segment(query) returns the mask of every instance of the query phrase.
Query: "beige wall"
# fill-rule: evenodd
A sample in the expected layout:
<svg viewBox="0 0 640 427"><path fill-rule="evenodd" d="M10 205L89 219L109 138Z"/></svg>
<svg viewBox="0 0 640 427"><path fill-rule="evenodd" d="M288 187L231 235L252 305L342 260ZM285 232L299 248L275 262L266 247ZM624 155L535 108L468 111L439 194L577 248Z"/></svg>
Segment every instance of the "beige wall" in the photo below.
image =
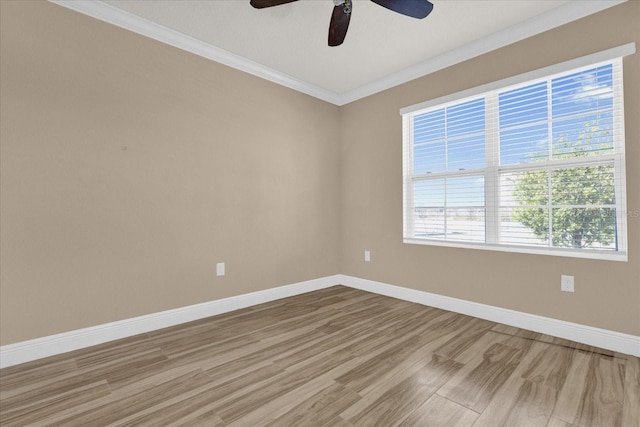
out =
<svg viewBox="0 0 640 427"><path fill-rule="evenodd" d="M339 185L338 107L49 3L1 1L1 20L1 258L0 333L2 345L42 336L330 275L338 272ZM228 275L217 279L214 264L225 260Z"/></svg>
<svg viewBox="0 0 640 427"><path fill-rule="evenodd" d="M402 244L402 169L400 108L535 69L634 41L640 46L640 2L630 2L586 18L342 107L342 242L341 273L434 293L636 335L640 332L640 52L624 59L628 198L629 262L614 262ZM576 292L572 294L560 292L560 274L575 275ZM372 263L363 262L364 249L371 249Z"/></svg>
<svg viewBox="0 0 640 427"><path fill-rule="evenodd" d="M630 260L626 263L418 246L402 244L400 107L628 42L640 42L640 33L632 17L640 14L640 3L626 4L340 108L48 3L0 1L1 32L0 179L0 345L334 274L342 273L627 333L640 335L640 217L629 217ZM625 60L629 211L640 212L640 53ZM576 294L559 293L559 274L576 275ZM215 278L215 262L227 262L227 277ZM362 262L364 249L372 250L372 263Z"/></svg>

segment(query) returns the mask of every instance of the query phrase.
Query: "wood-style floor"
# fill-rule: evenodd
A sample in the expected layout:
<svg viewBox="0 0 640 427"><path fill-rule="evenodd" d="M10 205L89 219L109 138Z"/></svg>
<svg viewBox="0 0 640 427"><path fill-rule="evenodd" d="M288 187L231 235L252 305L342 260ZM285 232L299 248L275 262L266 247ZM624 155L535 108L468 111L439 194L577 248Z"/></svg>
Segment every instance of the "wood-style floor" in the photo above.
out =
<svg viewBox="0 0 640 427"><path fill-rule="evenodd" d="M537 426L562 427L573 426L640 426L640 359L454 313L343 287L337 286L165 329L0 370L0 425L5 426L134 426L378 426Z"/></svg>

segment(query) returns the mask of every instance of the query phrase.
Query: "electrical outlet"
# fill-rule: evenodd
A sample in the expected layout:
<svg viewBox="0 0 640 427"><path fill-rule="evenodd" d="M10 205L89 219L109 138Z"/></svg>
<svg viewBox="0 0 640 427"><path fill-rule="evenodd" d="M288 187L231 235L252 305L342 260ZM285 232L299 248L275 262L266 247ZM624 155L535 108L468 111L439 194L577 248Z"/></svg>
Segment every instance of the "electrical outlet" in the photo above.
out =
<svg viewBox="0 0 640 427"><path fill-rule="evenodd" d="M225 274L225 263L223 262L221 262L216 264L216 275L219 276L224 276Z"/></svg>
<svg viewBox="0 0 640 427"><path fill-rule="evenodd" d="M568 292L574 292L574 276L562 275L561 276L561 291Z"/></svg>
<svg viewBox="0 0 640 427"><path fill-rule="evenodd" d="M370 262L371 260L371 254L369 250L365 250L364 253L364 259L366 262Z"/></svg>

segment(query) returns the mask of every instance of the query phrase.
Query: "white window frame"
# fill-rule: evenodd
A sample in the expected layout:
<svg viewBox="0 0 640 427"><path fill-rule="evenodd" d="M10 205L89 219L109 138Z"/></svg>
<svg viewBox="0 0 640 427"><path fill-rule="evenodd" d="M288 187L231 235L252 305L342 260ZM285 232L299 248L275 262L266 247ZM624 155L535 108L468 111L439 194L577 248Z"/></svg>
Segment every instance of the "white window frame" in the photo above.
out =
<svg viewBox="0 0 640 427"><path fill-rule="evenodd" d="M614 188L623 190L616 193L616 210L617 244L617 251L590 249L562 248L547 246L530 246L498 243L499 217L498 182L501 171L540 169L540 165L522 164L499 166L498 159L499 142L495 132L486 132L485 150L486 164L484 168L465 171L462 174L483 174L485 181L485 227L486 241L481 243L423 238L413 236L413 184L416 176L413 172L413 118L426 111L461 103L480 97L485 97L486 107L486 123L497 122L498 108L492 108L491 103L497 103L497 92L546 80L557 74L589 68L605 62L611 62L622 71L622 57L635 53L635 43L629 43L624 45L543 68L400 109L403 123L403 243L526 253L621 261L627 261L626 195L624 133L624 118L622 84L614 85L614 101L613 110L622 112L614 115L614 154L606 156L597 156L596 162L609 161L614 164L615 176ZM547 162L550 167L584 165L585 159L558 159ZM460 172L452 173L442 172L439 176L461 176Z"/></svg>

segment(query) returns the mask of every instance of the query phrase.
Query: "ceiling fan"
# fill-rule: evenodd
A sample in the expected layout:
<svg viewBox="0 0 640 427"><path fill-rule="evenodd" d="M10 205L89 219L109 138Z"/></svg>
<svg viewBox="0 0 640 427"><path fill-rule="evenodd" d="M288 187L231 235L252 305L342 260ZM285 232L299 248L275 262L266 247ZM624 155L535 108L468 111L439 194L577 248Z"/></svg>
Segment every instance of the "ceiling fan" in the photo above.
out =
<svg viewBox="0 0 640 427"><path fill-rule="evenodd" d="M334 7L329 26L328 43L329 46L337 46L342 44L346 36L353 7L353 0L333 0ZM419 19L425 18L433 10L433 4L427 0L371 0L372 2L398 13ZM293 2L298 0L250 0L250 4L255 8L261 9Z"/></svg>

